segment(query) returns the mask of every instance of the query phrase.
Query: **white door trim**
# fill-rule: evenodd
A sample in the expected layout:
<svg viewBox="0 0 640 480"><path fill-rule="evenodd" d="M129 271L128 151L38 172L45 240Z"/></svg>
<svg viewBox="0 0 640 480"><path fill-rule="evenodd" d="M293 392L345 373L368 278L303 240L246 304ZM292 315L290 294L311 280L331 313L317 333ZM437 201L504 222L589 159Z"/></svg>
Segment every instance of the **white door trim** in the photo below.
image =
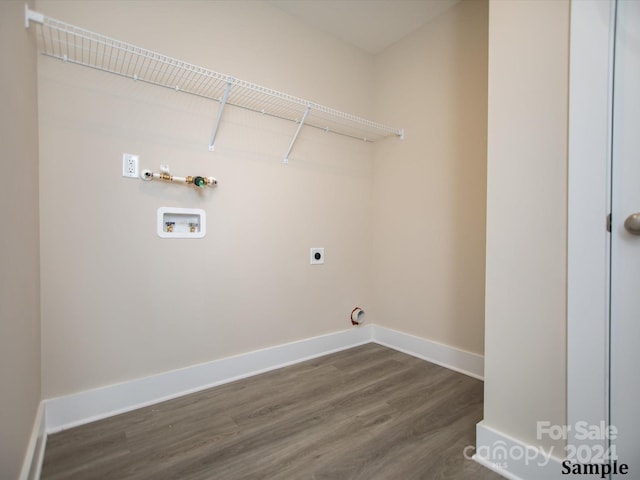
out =
<svg viewBox="0 0 640 480"><path fill-rule="evenodd" d="M593 425L608 419L609 401L609 262L610 236L606 231L606 218L610 211L610 141L613 44L615 29L615 0L572 0L571 11L569 122L568 209L567 364L567 421L570 426L581 420Z"/></svg>

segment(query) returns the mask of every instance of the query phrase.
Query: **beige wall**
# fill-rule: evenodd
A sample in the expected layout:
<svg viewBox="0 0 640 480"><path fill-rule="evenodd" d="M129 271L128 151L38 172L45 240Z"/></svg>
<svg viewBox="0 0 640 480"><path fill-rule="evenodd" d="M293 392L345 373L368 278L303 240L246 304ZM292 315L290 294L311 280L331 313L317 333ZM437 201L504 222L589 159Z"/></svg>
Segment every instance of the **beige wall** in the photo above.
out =
<svg viewBox="0 0 640 480"><path fill-rule="evenodd" d="M305 128L286 166L281 161L297 125L232 108L226 110L214 154L207 150L218 103L40 57L39 80L42 265L43 396L52 397L174 369L287 342L350 328L349 313L355 305L368 304L370 267L372 148L369 144ZM116 2L40 1L37 7L42 13L188 61L360 115L371 114L373 57L310 28L265 2ZM122 152L139 153L142 167L156 169L167 163L175 175L203 174L217 176L220 187L203 193L181 186L121 178ZM166 240L156 236L156 209L163 206L205 208L207 215L207 236L201 240ZM326 265L309 266L309 247L325 247Z"/></svg>
<svg viewBox="0 0 640 480"><path fill-rule="evenodd" d="M40 398L40 322L39 278L38 177L38 137L36 87L36 57L34 36L24 28L24 1L1 1L0 6L0 57L4 63L0 71L0 157L3 181L0 190L0 206L2 210L2 234L0 238L0 386L0 479L13 479L18 477L33 425Z"/></svg>
<svg viewBox="0 0 640 480"><path fill-rule="evenodd" d="M346 328L351 307L363 304L369 313L368 320L472 352L482 353L484 294L484 223L485 219L487 2L464 2L375 58L313 29L264 2L151 2L42 2L38 6L43 13L198 64L344 110L407 128L407 140L390 139L374 146L305 129L287 167L280 162L296 126L231 108L225 114L215 154L206 149L218 104L43 58L39 59L43 316L43 392L48 398ZM176 174L202 173L219 177L220 187L204 196L177 186L144 183L119 176L122 152L140 153L143 169L168 163ZM207 210L209 231L204 240L162 240L155 235L155 211L160 206L198 207ZM325 246L327 264L321 268L308 266L308 248Z"/></svg>
<svg viewBox="0 0 640 480"><path fill-rule="evenodd" d="M568 75L569 1L530 1L494 1L490 3L487 239L485 351L485 424L530 444L552 446L548 439L536 439L536 421L549 421L553 424L566 424L566 333L567 123Z"/></svg>
<svg viewBox="0 0 640 480"><path fill-rule="evenodd" d="M487 54L488 4L483 1L462 2L385 51L376 58L376 111L405 128L406 138L402 142L389 141L376 145L373 195L374 215L373 277L374 321L382 325L479 354L483 353L486 163Z"/></svg>
<svg viewBox="0 0 640 480"><path fill-rule="evenodd" d="M317 32L263 2L160 2L41 2L39 11L185 60L407 129L404 142L389 140L372 147L350 140L306 130L286 167L280 164L294 125L230 109L225 115L216 153L206 151L217 104L46 59L39 58L40 185L43 397L50 397L147 375L276 344L347 328L348 311L356 304L369 305L368 318L380 324L477 353L483 352L486 107L487 15L490 21L486 301L486 424L535 445L535 421L565 422L565 276L568 2L493 1L488 14L486 2L466 1L375 58ZM2 437L1 477L13 478L17 474L39 398L38 190L25 181L9 183L1 190L2 204L16 206L4 216L24 227L2 237L1 342L3 394ZM14 59L17 68L0 72L1 100L14 114L0 116L5 178L37 179L36 73L29 35L21 28L22 2L0 2L2 58ZM202 173L219 177L220 187L204 196L182 186L147 184L119 176L122 152L140 153L143 169L168 163L176 174ZM160 206L202 207L207 211L209 231L204 240L162 240L155 235L155 211ZM324 245L328 263L323 267L308 266L308 248Z"/></svg>

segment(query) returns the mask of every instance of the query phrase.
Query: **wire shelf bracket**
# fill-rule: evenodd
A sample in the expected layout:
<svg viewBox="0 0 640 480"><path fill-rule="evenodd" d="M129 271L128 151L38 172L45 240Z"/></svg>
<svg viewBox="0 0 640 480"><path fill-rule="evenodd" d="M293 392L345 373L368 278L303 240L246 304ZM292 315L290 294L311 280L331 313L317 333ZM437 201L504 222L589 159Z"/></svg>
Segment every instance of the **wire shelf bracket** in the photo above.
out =
<svg viewBox="0 0 640 480"><path fill-rule="evenodd" d="M32 22L37 25L38 48L41 54L75 64L91 68L216 101L220 103L209 148L213 152L226 105L230 105L299 124L283 160L286 164L304 126L369 142L395 136L404 139L404 131L296 97L282 92L231 77L223 74L65 23L32 10L25 4L25 27L29 28Z"/></svg>
<svg viewBox="0 0 640 480"><path fill-rule="evenodd" d="M286 153L283 161L285 164L289 162L289 156L298 137L311 109L311 105L309 105L305 111L297 129Z"/></svg>
<svg viewBox="0 0 640 480"><path fill-rule="evenodd" d="M215 125L211 140L209 146L209 151L214 151L215 142L220 124L222 117L224 109L227 103L229 94L233 83L232 80L229 80L226 87L222 98L220 102L220 105Z"/></svg>

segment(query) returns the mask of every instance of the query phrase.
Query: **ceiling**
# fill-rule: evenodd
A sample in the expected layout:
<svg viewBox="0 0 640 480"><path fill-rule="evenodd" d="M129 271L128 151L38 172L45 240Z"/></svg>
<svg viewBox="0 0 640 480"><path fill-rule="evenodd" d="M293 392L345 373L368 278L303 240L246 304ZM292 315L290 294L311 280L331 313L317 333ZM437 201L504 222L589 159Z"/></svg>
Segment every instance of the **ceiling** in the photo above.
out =
<svg viewBox="0 0 640 480"><path fill-rule="evenodd" d="M432 19L460 1L461 0L269 0L271 4L312 25L319 29L372 54L378 53L428 22Z"/></svg>

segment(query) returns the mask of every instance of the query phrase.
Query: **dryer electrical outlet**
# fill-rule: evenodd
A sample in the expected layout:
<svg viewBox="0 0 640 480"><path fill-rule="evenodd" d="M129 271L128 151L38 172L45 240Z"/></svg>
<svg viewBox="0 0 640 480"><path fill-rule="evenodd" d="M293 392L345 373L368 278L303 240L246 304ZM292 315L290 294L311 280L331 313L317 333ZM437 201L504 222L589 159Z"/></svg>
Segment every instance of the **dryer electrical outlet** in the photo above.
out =
<svg viewBox="0 0 640 480"><path fill-rule="evenodd" d="M315 265L324 264L325 255L324 252L324 248L316 247L314 247L310 249L310 263L311 265Z"/></svg>

